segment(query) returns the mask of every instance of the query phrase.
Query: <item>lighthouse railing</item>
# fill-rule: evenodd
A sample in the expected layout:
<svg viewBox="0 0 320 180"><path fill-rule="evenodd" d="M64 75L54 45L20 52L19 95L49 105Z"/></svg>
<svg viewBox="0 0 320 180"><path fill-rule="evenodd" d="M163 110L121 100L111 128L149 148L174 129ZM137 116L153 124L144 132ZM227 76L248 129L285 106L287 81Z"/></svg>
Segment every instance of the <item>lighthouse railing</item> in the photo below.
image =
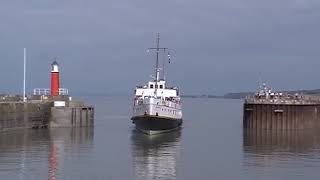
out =
<svg viewBox="0 0 320 180"><path fill-rule="evenodd" d="M59 95L68 95L69 94L69 90L66 88L59 88Z"/></svg>
<svg viewBox="0 0 320 180"><path fill-rule="evenodd" d="M43 95L47 96L51 95L51 90L47 88L35 88L33 91L33 95L37 95L39 96ZM69 95L69 90L66 88L59 88L59 95Z"/></svg>
<svg viewBox="0 0 320 180"><path fill-rule="evenodd" d="M50 95L51 93L50 89L44 88L35 88L33 91L33 95Z"/></svg>

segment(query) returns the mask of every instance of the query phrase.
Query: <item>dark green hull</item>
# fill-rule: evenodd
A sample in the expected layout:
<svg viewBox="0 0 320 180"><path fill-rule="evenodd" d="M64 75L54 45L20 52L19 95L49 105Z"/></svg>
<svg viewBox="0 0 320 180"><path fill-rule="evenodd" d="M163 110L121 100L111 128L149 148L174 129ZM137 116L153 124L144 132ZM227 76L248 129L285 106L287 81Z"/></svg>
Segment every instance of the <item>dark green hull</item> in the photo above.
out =
<svg viewBox="0 0 320 180"><path fill-rule="evenodd" d="M163 117L155 116L135 116L137 117L132 117L131 119L136 126L136 128L141 130L144 131L164 131L179 128L182 124L182 119L176 119Z"/></svg>

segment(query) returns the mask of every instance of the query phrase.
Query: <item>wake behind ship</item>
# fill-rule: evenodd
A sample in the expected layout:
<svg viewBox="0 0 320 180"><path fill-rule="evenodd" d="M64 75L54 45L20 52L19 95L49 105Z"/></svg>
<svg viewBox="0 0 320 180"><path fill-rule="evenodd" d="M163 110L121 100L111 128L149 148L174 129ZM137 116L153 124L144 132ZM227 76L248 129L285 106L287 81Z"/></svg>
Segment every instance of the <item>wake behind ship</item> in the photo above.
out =
<svg viewBox="0 0 320 180"><path fill-rule="evenodd" d="M159 48L159 35L158 33L157 42L157 48L148 48L152 50L156 50L156 75L155 80L148 82L148 84L144 86L140 86L136 87L135 91L133 111L133 115L131 119L136 126L137 129L145 133L150 134L156 134L169 131L176 129L180 127L182 123L182 118L181 99L179 93L178 87L167 87L165 79L160 79L159 57L160 50L166 51L168 48ZM164 77L164 72L162 73L163 77ZM168 53L169 59L170 57Z"/></svg>

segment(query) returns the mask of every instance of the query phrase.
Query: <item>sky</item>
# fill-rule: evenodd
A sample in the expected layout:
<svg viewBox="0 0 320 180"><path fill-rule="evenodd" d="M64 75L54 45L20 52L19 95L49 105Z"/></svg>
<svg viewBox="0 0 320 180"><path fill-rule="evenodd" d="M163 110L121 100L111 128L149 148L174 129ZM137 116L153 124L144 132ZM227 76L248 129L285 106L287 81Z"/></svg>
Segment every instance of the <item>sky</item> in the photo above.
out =
<svg viewBox="0 0 320 180"><path fill-rule="evenodd" d="M50 65L54 58L58 58L60 66L61 86L69 89L70 93L107 94L132 94L135 86L144 84L150 79L150 75L154 74L155 54L151 52L147 53L145 49L156 46L156 33L160 33L160 46L169 48L171 55L171 63L166 65L166 76L168 84L172 86L178 86L183 94L212 94L221 95L228 92L249 91L254 91L258 88L260 80L268 83L272 88L278 90L315 89L320 87L320 0L270 0L266 1L256 0L145 0L0 0L0 93L12 93L21 94L23 83L23 47L27 48L27 90L30 94L34 88L50 88Z"/></svg>

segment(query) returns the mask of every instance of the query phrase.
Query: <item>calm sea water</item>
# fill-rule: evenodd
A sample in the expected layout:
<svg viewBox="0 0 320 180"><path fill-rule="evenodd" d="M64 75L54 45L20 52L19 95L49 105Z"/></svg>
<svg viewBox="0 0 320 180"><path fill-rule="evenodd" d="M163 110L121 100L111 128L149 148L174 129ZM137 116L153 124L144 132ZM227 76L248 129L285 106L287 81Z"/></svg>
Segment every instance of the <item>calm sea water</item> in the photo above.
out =
<svg viewBox="0 0 320 180"><path fill-rule="evenodd" d="M89 97L85 100L95 105L96 119L94 128L84 128L74 129L62 128L51 130L22 130L0 134L0 179L12 180L17 179L77 179L111 179L122 180L139 179L143 180L156 179L168 180L173 179L187 180L202 179L280 179L320 179L320 134L309 131L253 132L242 131L242 100L206 99L183 99L184 121L183 128L179 131L167 134L154 136L147 136L135 131L130 119L131 106L132 102L131 98L117 97Z"/></svg>

